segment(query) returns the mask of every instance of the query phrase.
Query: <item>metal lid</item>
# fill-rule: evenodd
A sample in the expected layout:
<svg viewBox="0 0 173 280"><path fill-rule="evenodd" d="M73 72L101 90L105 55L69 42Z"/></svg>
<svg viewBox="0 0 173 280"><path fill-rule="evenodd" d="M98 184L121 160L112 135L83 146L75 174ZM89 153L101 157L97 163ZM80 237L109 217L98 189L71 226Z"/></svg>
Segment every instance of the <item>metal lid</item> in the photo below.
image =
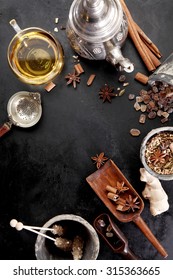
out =
<svg viewBox="0 0 173 280"><path fill-rule="evenodd" d="M71 6L69 14L69 22L72 28L77 35L81 38L88 42L95 43L107 41L111 39L119 29L122 22L123 17L123 13L121 5L119 0L74 0Z"/></svg>

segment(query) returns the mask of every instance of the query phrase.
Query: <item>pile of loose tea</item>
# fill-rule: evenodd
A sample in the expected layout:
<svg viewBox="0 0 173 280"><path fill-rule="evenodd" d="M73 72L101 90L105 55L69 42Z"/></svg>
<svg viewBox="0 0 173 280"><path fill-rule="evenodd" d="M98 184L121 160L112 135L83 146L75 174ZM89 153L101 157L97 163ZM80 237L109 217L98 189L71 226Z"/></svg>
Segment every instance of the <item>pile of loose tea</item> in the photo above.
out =
<svg viewBox="0 0 173 280"><path fill-rule="evenodd" d="M168 175L173 174L173 133L167 132L161 132L152 137L146 144L145 157L147 165L155 172L162 175Z"/></svg>
<svg viewBox="0 0 173 280"><path fill-rule="evenodd" d="M149 119L153 119L157 117L157 116L161 118L161 122L164 123L168 121L169 120L169 116L173 111L173 86L166 84L168 83L159 82L155 82L155 84L150 88L152 89L146 90L142 89L139 94L140 95L136 97L136 103L135 101L134 107L136 111L141 111L142 113L146 112ZM145 118L143 113L139 121L143 124L145 122Z"/></svg>

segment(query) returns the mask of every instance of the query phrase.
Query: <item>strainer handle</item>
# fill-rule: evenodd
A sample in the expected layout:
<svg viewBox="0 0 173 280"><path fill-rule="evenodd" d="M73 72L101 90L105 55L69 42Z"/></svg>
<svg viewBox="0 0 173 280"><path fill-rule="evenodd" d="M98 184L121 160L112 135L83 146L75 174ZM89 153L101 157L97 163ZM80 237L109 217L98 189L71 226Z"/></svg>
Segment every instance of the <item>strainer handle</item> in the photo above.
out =
<svg viewBox="0 0 173 280"><path fill-rule="evenodd" d="M7 122L3 124L0 128L0 137L1 137L8 132L11 128L12 124L9 122Z"/></svg>

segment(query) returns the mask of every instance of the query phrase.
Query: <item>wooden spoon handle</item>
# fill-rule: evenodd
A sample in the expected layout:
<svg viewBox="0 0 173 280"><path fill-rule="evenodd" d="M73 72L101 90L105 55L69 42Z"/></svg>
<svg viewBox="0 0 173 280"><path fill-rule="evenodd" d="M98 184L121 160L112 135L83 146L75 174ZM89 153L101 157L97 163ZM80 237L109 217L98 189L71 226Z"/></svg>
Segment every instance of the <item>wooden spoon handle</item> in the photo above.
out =
<svg viewBox="0 0 173 280"><path fill-rule="evenodd" d="M147 225L141 217L142 216L138 216L134 218L133 221L140 229L147 238L151 243L158 251L165 259L168 255L166 251L160 243L156 238L148 227Z"/></svg>

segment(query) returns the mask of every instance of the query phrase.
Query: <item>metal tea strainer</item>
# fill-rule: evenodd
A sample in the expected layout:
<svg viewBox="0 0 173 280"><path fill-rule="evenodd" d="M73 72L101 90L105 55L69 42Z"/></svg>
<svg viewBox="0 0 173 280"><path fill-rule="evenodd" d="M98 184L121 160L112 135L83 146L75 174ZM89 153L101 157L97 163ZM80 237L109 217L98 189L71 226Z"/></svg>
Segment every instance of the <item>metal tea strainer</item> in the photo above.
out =
<svg viewBox="0 0 173 280"><path fill-rule="evenodd" d="M0 127L0 137L2 136L11 129L12 124L16 126L17 126L25 128L30 127L34 125L39 121L42 114L42 109L41 102L40 93L36 92L33 92L22 91L15 93L9 100L7 106L7 110L9 121L5 123L4 123L2 127Z"/></svg>

